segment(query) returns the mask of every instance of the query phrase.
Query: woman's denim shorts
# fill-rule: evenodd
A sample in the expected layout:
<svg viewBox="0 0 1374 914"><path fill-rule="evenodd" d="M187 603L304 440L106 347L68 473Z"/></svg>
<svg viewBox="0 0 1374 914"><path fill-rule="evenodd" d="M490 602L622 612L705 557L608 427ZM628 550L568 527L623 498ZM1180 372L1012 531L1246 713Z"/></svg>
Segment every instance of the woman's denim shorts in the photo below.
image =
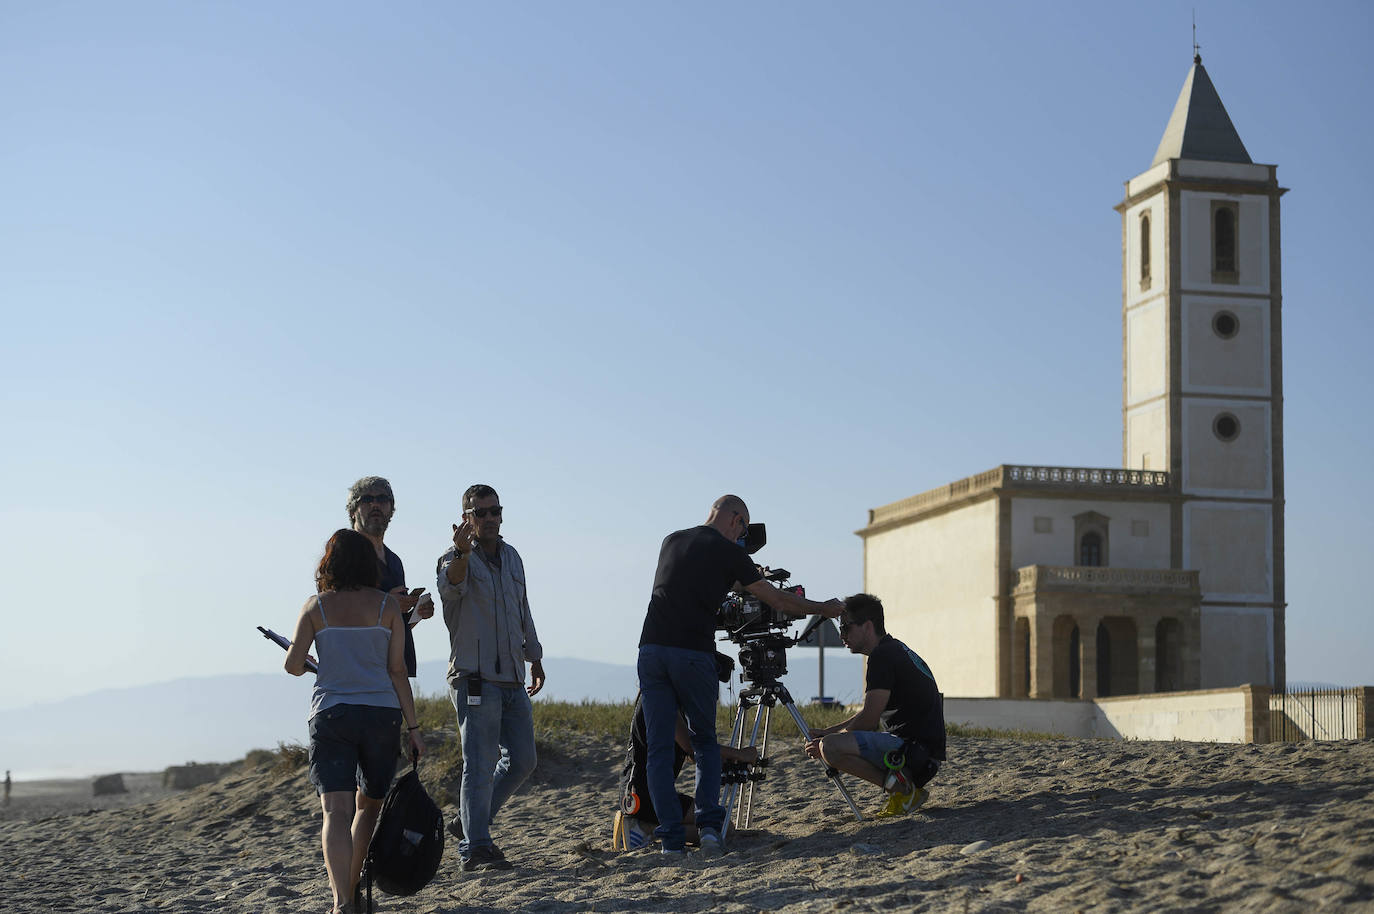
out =
<svg viewBox="0 0 1374 914"><path fill-rule="evenodd" d="M399 709L359 705L339 704L320 710L310 720L309 779L320 794L360 788L366 796L376 799L384 797L393 779L400 754L399 734L403 715Z"/></svg>

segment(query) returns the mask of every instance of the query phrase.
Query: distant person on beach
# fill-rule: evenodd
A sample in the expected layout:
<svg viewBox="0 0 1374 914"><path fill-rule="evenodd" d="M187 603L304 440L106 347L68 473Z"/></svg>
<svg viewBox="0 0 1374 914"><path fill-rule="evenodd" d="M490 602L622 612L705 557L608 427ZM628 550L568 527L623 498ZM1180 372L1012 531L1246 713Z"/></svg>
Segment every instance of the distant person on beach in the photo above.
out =
<svg viewBox="0 0 1374 914"><path fill-rule="evenodd" d="M653 830L659 823L647 784L647 744L642 695L637 695L634 705L626 759L622 772L620 791L620 807L615 828L615 847L630 850L646 847L653 842ZM674 761L675 778L692 754L691 737L684 719L679 715L675 734ZM696 843L699 839L695 825L694 797L678 792L677 798L681 812L687 843ZM719 748L723 764L752 764L758 761L758 750L751 746L737 748L722 744ZM729 657L716 652L717 676L721 682L728 682L733 663Z"/></svg>
<svg viewBox="0 0 1374 914"><path fill-rule="evenodd" d="M4 781L4 801L6 805L10 802L12 787L11 772L7 768Z"/></svg>
<svg viewBox="0 0 1374 914"><path fill-rule="evenodd" d="M355 914L353 901L371 835L395 772L400 728L404 720L412 758L424 752L404 660L405 623L397 596L378 590L379 568L372 542L359 532L342 528L330 538L316 572L317 593L304 602L285 664L288 674L303 675L311 644L317 648L318 668L309 714L309 776L321 797L323 813L322 848L334 898L333 914Z"/></svg>
<svg viewBox="0 0 1374 914"><path fill-rule="evenodd" d="M512 865L492 840L489 827L499 809L534 770L536 762L531 699L544 686L543 652L532 617L526 590L526 574L520 554L502 538L503 507L495 489L478 483L463 492L461 523L453 525L453 546L437 560L437 585L450 638L449 693L456 710L463 758L459 817L448 824L456 838L463 871L511 869ZM525 687L526 663L530 665L530 685Z"/></svg>
<svg viewBox="0 0 1374 914"><path fill-rule="evenodd" d="M648 788L660 822L654 833L662 842L661 853L679 858L685 855L685 829L675 787L674 744L679 712L686 718L696 769L694 809L702 854L717 856L724 852L720 831L724 823L724 810L720 804L721 756L715 728L718 691L714 641L716 611L731 589L744 589L778 612L801 618L815 612L832 618L840 614L840 602L817 603L766 583L743 546L749 530L749 511L742 498L727 494L714 501L704 525L673 532L664 539L639 645L637 669L646 722Z"/></svg>
<svg viewBox="0 0 1374 914"><path fill-rule="evenodd" d="M378 476L369 476L358 480L350 487L346 508L352 528L367 537L374 547L380 567L380 577L377 588L396 596L401 608L406 626L404 642L404 655L408 678L417 676L417 656L411 629L423 619L431 618L435 611L432 599L428 594L421 596L423 587L409 593L406 588L404 565L399 556L384 545L384 535L395 512L394 493L388 480Z"/></svg>
<svg viewBox="0 0 1374 914"><path fill-rule="evenodd" d="M819 758L832 767L884 787L890 798L880 817L902 815L917 809L929 795L925 787L946 757L946 738L941 695L927 663L906 645L886 633L881 600L865 593L846 598L839 628L842 639L851 652L867 656L864 700L860 712L832 727L811 729L805 751L811 758Z"/></svg>

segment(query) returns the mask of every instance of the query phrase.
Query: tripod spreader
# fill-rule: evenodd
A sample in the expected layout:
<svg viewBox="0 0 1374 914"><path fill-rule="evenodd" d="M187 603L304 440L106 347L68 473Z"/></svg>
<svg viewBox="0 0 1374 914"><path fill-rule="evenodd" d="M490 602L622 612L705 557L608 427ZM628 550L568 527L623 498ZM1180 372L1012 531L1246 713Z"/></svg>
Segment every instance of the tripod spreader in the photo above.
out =
<svg viewBox="0 0 1374 914"><path fill-rule="evenodd" d="M766 768L766 760L761 760L752 764L741 762L727 762L723 764L721 782L726 785L744 783L762 780L766 777L766 772L762 769Z"/></svg>

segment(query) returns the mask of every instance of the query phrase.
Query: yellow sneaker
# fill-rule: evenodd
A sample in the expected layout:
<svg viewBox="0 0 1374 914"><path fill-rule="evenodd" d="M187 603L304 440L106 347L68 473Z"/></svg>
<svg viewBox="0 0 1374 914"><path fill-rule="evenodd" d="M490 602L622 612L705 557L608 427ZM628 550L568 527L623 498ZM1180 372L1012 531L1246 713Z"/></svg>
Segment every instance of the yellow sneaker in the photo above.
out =
<svg viewBox="0 0 1374 914"><path fill-rule="evenodd" d="M919 808L927 799L929 792L923 788L913 786L907 791L900 791L892 793L886 806L876 817L882 818L900 816L911 812Z"/></svg>

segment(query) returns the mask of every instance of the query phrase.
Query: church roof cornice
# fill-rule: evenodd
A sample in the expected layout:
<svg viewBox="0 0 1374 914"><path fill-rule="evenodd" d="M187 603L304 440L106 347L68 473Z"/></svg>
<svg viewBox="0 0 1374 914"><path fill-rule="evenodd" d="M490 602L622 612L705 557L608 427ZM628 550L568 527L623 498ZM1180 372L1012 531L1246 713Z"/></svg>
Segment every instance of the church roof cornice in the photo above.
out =
<svg viewBox="0 0 1374 914"><path fill-rule="evenodd" d="M1277 178L1277 166L1264 164L1215 164L1175 160L1153 166L1145 172L1125 182L1125 197L1113 208L1121 213L1141 201L1169 189L1225 194L1262 194L1277 197L1287 193L1288 189L1279 185Z"/></svg>
<svg viewBox="0 0 1374 914"><path fill-rule="evenodd" d="M855 534L865 537L1006 492L1076 498L1154 498L1177 495L1177 488L1169 473L1161 471L1101 468L1032 466L1018 464L1001 466L869 511L868 525Z"/></svg>

